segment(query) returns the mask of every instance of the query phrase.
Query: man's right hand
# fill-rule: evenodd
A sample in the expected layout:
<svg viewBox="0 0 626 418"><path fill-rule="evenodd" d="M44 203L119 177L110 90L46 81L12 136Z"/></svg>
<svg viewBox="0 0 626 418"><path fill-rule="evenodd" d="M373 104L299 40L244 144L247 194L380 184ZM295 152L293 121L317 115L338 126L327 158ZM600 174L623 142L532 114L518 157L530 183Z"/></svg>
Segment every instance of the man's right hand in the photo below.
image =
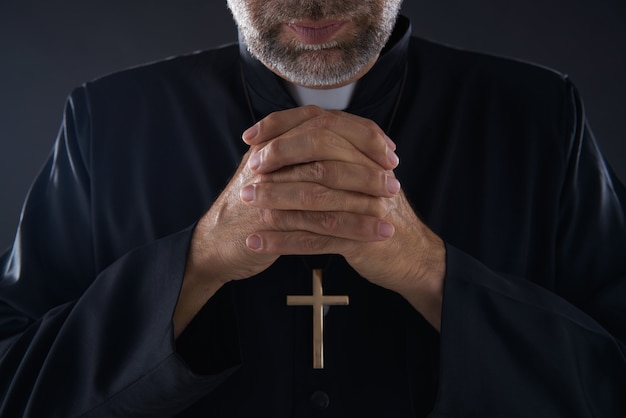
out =
<svg viewBox="0 0 626 418"><path fill-rule="evenodd" d="M261 210L249 206L242 202L240 195L241 188L252 181L255 176L248 167L248 160L252 152L250 149L244 156L238 168L228 184L205 215L199 220L193 232L188 254L183 284L173 319L175 338L180 334L206 302L227 282L251 277L268 268L279 257L259 255L248 249L246 242L246 237L260 225Z"/></svg>
<svg viewBox="0 0 626 418"><path fill-rule="evenodd" d="M281 254L265 255L250 249L249 237L256 231L306 231L325 234L324 228L330 227L333 235L356 241L371 241L387 239L377 233L386 206L382 200L393 196L397 191L388 191L389 180L396 181L391 171L398 162L393 159L393 144L373 122L350 115L324 111L314 107L305 107L274 113L254 126L270 139L260 143L247 141L251 146L234 175L224 190L195 228L188 256L183 286L174 317L175 335L179 334L212 295L227 281L250 278L268 268ZM316 204L268 209L245 203L258 186L282 183L280 189L306 195ZM284 159L278 158L272 167L257 171L253 158L262 159L267 150L272 149L272 156L283 147L287 150ZM245 140L250 130L244 136Z"/></svg>

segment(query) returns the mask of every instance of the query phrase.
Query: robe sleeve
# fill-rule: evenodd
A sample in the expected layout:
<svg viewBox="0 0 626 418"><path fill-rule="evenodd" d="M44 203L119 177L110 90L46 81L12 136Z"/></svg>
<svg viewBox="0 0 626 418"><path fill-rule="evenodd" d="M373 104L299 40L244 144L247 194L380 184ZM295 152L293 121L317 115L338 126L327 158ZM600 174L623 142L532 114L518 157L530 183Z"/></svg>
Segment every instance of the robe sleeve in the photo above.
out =
<svg viewBox="0 0 626 418"><path fill-rule="evenodd" d="M102 271L96 271L91 207L89 165L89 107L84 88L77 90L70 96L60 131L52 153L32 187L26 200L13 246L1 256L0 303L0 417L11 417L172 416L215 388L236 369L239 361L236 337L228 338L219 344L208 344L202 369L208 374L197 373L184 357L185 349L177 350L173 336L172 317L181 285L192 227L146 244L126 254ZM230 320L227 314L222 319L220 306L229 296L225 293L205 306L203 316L213 316L215 326L208 325L207 334L219 338L222 332L221 320Z"/></svg>
<svg viewBox="0 0 626 418"><path fill-rule="evenodd" d="M556 275L551 283L535 283L532 278L511 277L497 272L452 245L447 246L447 268L441 331L441 361L439 398L431 418L456 417L598 417L611 418L626 417L626 192L602 158L587 124L582 105L574 88L570 84L567 117L569 140L567 171L560 198L559 218L554 223L557 246L553 249Z"/></svg>

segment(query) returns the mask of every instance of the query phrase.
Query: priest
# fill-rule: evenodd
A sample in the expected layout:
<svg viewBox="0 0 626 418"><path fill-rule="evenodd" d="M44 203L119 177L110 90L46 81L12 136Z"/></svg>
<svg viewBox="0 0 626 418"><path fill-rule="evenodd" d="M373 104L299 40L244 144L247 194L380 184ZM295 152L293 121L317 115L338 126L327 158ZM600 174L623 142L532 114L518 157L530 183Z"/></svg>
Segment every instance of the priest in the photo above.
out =
<svg viewBox="0 0 626 418"><path fill-rule="evenodd" d="M0 416L5 417L447 417L626 417L626 208L626 191L603 159L586 120L580 95L567 76L532 64L460 50L413 37L408 19L398 15L401 0L228 0L240 33L240 43L129 69L85 84L71 92L55 146L25 201L15 242L1 258L0 305Z"/></svg>

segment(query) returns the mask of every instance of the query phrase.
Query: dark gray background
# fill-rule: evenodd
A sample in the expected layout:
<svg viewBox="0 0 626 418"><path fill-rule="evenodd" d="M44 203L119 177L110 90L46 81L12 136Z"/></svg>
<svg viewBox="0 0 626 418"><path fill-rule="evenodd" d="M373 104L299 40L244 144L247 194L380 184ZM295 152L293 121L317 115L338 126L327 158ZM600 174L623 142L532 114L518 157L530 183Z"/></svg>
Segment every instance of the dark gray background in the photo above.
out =
<svg viewBox="0 0 626 418"><path fill-rule="evenodd" d="M0 250L9 245L19 218L20 207L30 184L48 153L57 132L66 95L73 87L98 76L130 66L236 40L236 30L223 0L0 0ZM405 0L404 13L412 18L414 34L472 49L535 61L569 74L582 92L594 131L608 159L623 180L626 176L626 0L528 0L512 2L497 0Z"/></svg>

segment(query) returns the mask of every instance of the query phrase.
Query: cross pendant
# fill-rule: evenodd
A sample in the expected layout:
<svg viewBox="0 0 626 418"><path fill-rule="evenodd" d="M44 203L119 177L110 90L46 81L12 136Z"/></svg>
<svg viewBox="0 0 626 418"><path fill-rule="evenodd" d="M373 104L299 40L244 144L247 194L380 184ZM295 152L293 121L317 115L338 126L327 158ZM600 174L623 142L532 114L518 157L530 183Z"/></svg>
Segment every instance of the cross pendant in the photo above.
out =
<svg viewBox="0 0 626 418"><path fill-rule="evenodd" d="M349 305L349 296L328 296L323 294L322 283L322 269L313 269L313 294L309 296L291 295L287 296L287 305L292 306L313 306L313 369L324 369L323 337L324 305Z"/></svg>

